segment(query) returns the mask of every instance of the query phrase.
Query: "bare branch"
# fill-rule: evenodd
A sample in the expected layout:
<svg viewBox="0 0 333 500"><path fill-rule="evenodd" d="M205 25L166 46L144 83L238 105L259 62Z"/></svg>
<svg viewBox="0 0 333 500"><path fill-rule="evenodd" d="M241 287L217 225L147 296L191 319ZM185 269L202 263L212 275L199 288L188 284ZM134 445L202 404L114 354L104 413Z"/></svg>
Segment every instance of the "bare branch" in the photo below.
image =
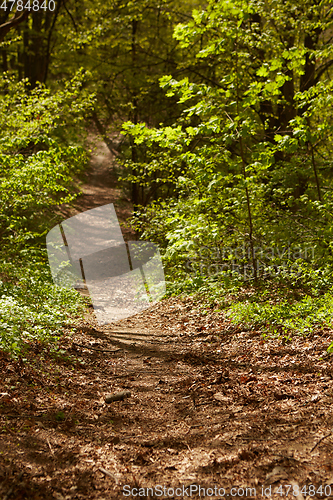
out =
<svg viewBox="0 0 333 500"><path fill-rule="evenodd" d="M9 31L25 20L28 16L30 12L29 10L24 10L19 16L17 11L15 14L15 16L5 23L1 25L0 26L0 42L2 42Z"/></svg>

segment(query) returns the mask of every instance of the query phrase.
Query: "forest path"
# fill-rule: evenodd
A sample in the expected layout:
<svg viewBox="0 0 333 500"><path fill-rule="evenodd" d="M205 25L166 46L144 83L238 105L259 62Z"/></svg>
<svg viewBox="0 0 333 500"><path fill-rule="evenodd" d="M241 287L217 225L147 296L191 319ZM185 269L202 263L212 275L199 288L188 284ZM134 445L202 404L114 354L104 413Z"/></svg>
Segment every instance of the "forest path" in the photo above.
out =
<svg viewBox="0 0 333 500"><path fill-rule="evenodd" d="M194 498L261 498L263 490L268 498L284 498L291 484L288 498L328 498L333 491L332 433L333 413L332 359L325 353L333 333L329 328L314 332L308 338L296 337L289 343L276 339L264 341L259 331L249 331L232 325L217 308L203 308L191 299L168 298L137 315L110 325L98 326L91 307L85 318L64 333L56 353L37 345L25 362L0 357L0 370L4 377L0 385L1 423L0 478L0 498L8 500L105 500L127 498ZM112 178L104 179L110 165L105 148L102 157L97 156L75 210L80 211L107 203L117 203L125 218L129 205L117 189ZM127 390L132 394L126 400L105 404L105 395ZM303 493L295 494L305 485Z"/></svg>
<svg viewBox="0 0 333 500"><path fill-rule="evenodd" d="M131 216L132 210L132 204L119 187L115 170L115 154L111 153L104 141L91 134L88 137L87 146L92 150L89 167L85 173L79 188L82 194L76 199L72 206L67 205L62 207L62 215L67 218L87 210L111 203L113 203L120 223L122 227L123 236L125 240L134 239L134 233L125 221Z"/></svg>

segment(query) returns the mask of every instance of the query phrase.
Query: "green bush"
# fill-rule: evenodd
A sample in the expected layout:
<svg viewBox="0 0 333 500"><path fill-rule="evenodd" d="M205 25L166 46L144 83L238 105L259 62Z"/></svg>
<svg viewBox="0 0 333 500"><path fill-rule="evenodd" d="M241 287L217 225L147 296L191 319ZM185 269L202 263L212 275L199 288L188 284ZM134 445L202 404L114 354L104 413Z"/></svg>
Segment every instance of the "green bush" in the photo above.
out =
<svg viewBox="0 0 333 500"><path fill-rule="evenodd" d="M93 97L82 94L79 89L83 77L80 73L65 85L65 90L52 95L49 90L40 86L32 91L27 90L26 82L15 82L4 75L0 77L0 125L2 132L0 143L0 237L4 245L18 245L46 231L50 224L50 217L55 206L73 201L72 178L85 168L87 161L87 154L79 144L67 144L63 139L64 129L67 129L67 137L73 136L71 129L82 130L80 123L91 110L93 103Z"/></svg>
<svg viewBox="0 0 333 500"><path fill-rule="evenodd" d="M32 343L38 342L47 343L57 340L64 327L73 323L73 316L82 312L84 303L76 291L56 287L52 282L45 249L45 235L59 221L54 209L58 205L71 202L76 196L72 180L87 166L87 155L83 147L75 141L83 130L83 120L92 109L94 97L85 94L81 89L84 75L80 71L70 82L65 83L64 90L53 93L41 86L29 92L26 81L16 82L5 75L0 76L0 125L2 132L0 143L0 236L1 242L0 265L0 348L16 356Z"/></svg>

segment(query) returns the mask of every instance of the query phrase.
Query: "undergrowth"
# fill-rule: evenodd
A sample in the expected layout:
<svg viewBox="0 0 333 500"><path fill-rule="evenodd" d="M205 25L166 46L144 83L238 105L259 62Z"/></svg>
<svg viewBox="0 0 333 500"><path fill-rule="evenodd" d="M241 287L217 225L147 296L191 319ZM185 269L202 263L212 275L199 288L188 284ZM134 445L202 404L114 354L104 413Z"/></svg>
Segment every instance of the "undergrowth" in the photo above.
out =
<svg viewBox="0 0 333 500"><path fill-rule="evenodd" d="M0 349L16 357L23 355L30 345L41 344L53 344L59 339L65 327L73 324L73 316L78 317L84 310L84 301L76 290L54 286L44 250L25 249L24 254L13 254L9 256L0 255Z"/></svg>
<svg viewBox="0 0 333 500"><path fill-rule="evenodd" d="M168 295L190 295L201 305L202 309L211 308L222 311L231 323L245 329L255 329L265 336L289 338L294 335L300 335L305 336L320 328L332 328L333 314L333 288L330 270L312 270L307 267L302 274L285 276L281 279L261 279L256 285L251 281L245 282L237 273L220 275L213 278L200 275L192 276L184 276L183 280L179 279L172 281L169 276L168 287Z"/></svg>
<svg viewBox="0 0 333 500"><path fill-rule="evenodd" d="M314 297L307 295L301 299L297 300L277 299L273 296L269 299L261 302L260 300L255 301L252 299L245 302L237 302L231 305L227 312L227 316L233 324L238 324L245 328L256 328L261 330L265 334L270 334L279 336L284 335L289 336L293 334L307 335L317 328L328 327L332 327L333 307L333 297L332 292L328 292L319 297Z"/></svg>
<svg viewBox="0 0 333 500"><path fill-rule="evenodd" d="M57 287L53 284L46 255L45 240L46 233L57 223L56 207L73 201L78 193L73 181L87 168L88 154L82 144L86 135L85 122L94 108L94 95L82 88L87 74L81 69L70 80L62 82L63 89L53 93L42 84L31 89L27 80L17 82L14 77L6 73L0 75L0 124L1 128L0 151L0 349L18 358L31 344L40 343L49 344L57 340L64 328L72 322L71 317L83 310L83 302L77 291Z"/></svg>

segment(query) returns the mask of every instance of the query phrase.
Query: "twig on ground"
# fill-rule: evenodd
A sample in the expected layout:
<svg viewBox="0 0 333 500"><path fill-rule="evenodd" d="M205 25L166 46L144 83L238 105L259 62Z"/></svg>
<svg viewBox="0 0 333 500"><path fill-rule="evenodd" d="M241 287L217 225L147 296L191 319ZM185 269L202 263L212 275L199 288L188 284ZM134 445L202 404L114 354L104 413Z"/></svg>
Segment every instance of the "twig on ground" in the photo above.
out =
<svg viewBox="0 0 333 500"><path fill-rule="evenodd" d="M115 480L116 484L120 483L119 482L116 476L110 472L105 469L101 467L99 467L98 470L102 472L104 474L110 477Z"/></svg>
<svg viewBox="0 0 333 500"><path fill-rule="evenodd" d="M107 394L105 397L105 403L109 404L116 401L122 401L127 398L131 397L131 392L129 391L123 391L121 392L120 392L112 394Z"/></svg>
<svg viewBox="0 0 333 500"><path fill-rule="evenodd" d="M106 349L102 349L91 346L87 346L82 344L79 344L75 342L73 342L73 346L77 346L83 348L100 351L101 352L106 352L115 353L120 351L123 349L110 350Z"/></svg>
<svg viewBox="0 0 333 500"><path fill-rule="evenodd" d="M48 439L46 440L52 454L54 457L54 452Z"/></svg>
<svg viewBox="0 0 333 500"><path fill-rule="evenodd" d="M332 431L331 431L326 435L325 435L314 445L310 451L311 454L317 446L326 438L330 436L332 433Z"/></svg>
<svg viewBox="0 0 333 500"><path fill-rule="evenodd" d="M187 446L188 450L192 453L193 451L188 444L188 443L185 442L184 444Z"/></svg>
<svg viewBox="0 0 333 500"><path fill-rule="evenodd" d="M44 418L44 414L42 415L24 414L2 414L1 416L0 414L0 419L3 418L22 418L38 419L42 419L46 421L50 421L53 419L49 418Z"/></svg>

